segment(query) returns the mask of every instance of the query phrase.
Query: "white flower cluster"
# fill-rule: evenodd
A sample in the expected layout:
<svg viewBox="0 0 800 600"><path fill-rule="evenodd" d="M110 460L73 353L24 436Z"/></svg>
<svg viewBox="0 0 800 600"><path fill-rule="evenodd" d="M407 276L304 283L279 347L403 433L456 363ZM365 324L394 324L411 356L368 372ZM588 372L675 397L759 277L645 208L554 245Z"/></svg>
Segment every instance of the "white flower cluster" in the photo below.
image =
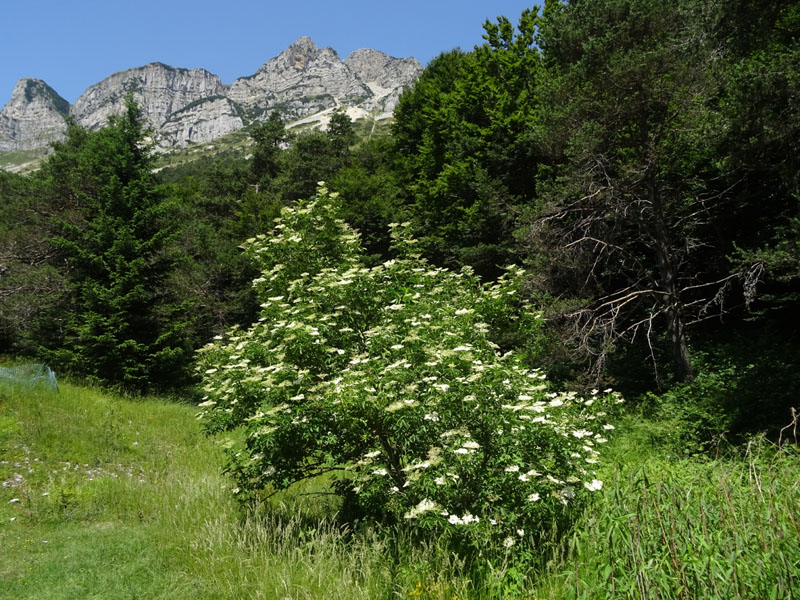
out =
<svg viewBox="0 0 800 600"><path fill-rule="evenodd" d="M199 368L205 394L198 415L213 429L247 427L248 445L232 449L233 461L246 467L261 466L259 484L269 485L274 477L308 477L307 459L324 456L328 465L348 469L352 491L361 496L388 498L408 522L423 516L440 519L443 526L476 526L497 529L498 542L517 529L516 522L500 516L514 513L523 520L572 502L581 494L599 491L603 485L591 468L599 459L598 446L607 440L599 433L614 430L595 408L605 400L598 392L585 399L575 392L551 392L544 373L527 367L514 353L502 353L488 338L493 313L519 303L514 286L517 269L491 286L480 286L472 275L433 268L412 253L371 268L364 267L358 256L358 237L345 227L322 194L316 201L284 210L272 236L258 236L245 243L246 252L261 264L261 275L253 283L262 300L260 319L246 330L234 329L201 350ZM547 457L570 456L569 465ZM293 459L297 465L293 474L287 465Z"/></svg>
<svg viewBox="0 0 800 600"><path fill-rule="evenodd" d="M434 502L427 498L426 498L421 501L413 508L403 515L405 519L413 519L426 512L437 511L441 508Z"/></svg>
<svg viewBox="0 0 800 600"><path fill-rule="evenodd" d="M460 517L455 514L449 514L448 518L448 522L452 525L465 525L476 524L480 522L479 518L467 512Z"/></svg>

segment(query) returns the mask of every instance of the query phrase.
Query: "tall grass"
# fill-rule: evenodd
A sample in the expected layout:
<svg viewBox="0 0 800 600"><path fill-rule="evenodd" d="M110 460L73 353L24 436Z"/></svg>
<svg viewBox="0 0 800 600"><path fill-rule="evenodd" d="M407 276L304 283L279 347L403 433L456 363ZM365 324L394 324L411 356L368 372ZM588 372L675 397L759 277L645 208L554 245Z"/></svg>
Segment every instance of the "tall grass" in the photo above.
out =
<svg viewBox="0 0 800 600"><path fill-rule="evenodd" d="M201 434L191 406L151 399L132 400L105 394L97 390L63 384L59 395L0 390L0 510L0 598L266 598L394 598L407 596L421 582L439 598L464 598L468 582L457 573L464 566L435 543L415 547L401 535L387 537L364 525L354 532L335 520L336 505L315 486L290 491L270 504L243 510L232 500L222 470L221 440L210 440Z"/></svg>
<svg viewBox="0 0 800 600"><path fill-rule="evenodd" d="M798 598L799 540L800 456L789 449L779 451L762 441L718 460L672 459L642 442L640 425L623 434L613 450L618 466L609 470L602 495L586 512L571 533L522 565L498 564L472 568L436 540L411 540L402 530L380 531L367 525L344 525L335 517L338 506L324 491L324 482L312 482L245 511L233 502L223 475L221 441L202 436L192 406L155 399L128 399L63 383L60 394L30 393L0 389L0 594L0 599L109 598L418 599L429 600L529 598Z"/></svg>
<svg viewBox="0 0 800 600"><path fill-rule="evenodd" d="M706 461L652 457L617 467L600 503L588 511L543 570L545 574L536 585L540 598L640 598L789 599L800 598L800 457L794 444L780 449L763 439L756 439L743 449L730 449L724 457Z"/></svg>

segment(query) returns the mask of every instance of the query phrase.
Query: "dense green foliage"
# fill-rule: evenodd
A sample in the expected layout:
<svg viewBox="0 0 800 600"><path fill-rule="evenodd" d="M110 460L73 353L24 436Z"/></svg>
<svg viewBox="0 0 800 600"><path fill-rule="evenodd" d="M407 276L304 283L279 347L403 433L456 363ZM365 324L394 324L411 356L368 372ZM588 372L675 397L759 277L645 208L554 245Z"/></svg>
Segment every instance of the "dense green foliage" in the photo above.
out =
<svg viewBox="0 0 800 600"><path fill-rule="evenodd" d="M599 346L600 355L619 336L643 336L652 347L656 334L667 337L677 377L682 381L693 376L685 337L687 323L715 310L713 299L726 280L728 264L717 265L716 255L731 250L703 232L716 217L722 205L719 191L709 184L719 177L712 164L715 116L707 107L713 84L712 54L702 43L702 32L691 19L691 3L648 1L622 3L611 1L564 6L554 3L546 11L539 38L550 68L544 97L554 108L546 114L544 126L553 133L565 160L558 177L542 195L541 208L531 216L530 239L539 264L550 259L553 278L568 277L565 282L553 281L554 292L564 293L559 284L573 288L580 280L591 300L578 311L579 329L587 345ZM569 274L558 273L566 264Z"/></svg>
<svg viewBox="0 0 800 600"><path fill-rule="evenodd" d="M533 541L531 534L561 520L587 493L603 486L591 469L597 460L599 444L605 443L602 407L614 397L551 392L541 371L525 367L522 353L502 350L494 341L512 325L534 347L540 321L533 308L518 300L523 270L510 269L496 284L481 286L473 275L432 268L418 256L417 242L395 223L393 249L398 257L370 269L365 267L358 239L338 217L338 201L322 187L312 201L284 210L273 231L248 241L246 251L261 271L254 283L262 308L258 321L202 349L199 369L204 375L203 418L209 431L246 428L246 442L229 450L240 497L259 497L264 489L281 490L299 481L336 472L332 485L350 509L388 523L404 521L452 537L476 551L501 555L517 545L526 549Z"/></svg>
<svg viewBox="0 0 800 600"><path fill-rule="evenodd" d="M389 136L373 137L370 130L337 111L326 130L288 130L277 112L251 128L247 157L234 151L156 170L134 105L99 132L73 125L38 172L23 176L0 171L0 354L45 356L63 370L129 391L178 388L205 378L208 428L233 430L230 468L242 496L257 499L295 485L343 497L339 518L352 528L356 515L395 525L394 535L424 542L439 532L437 553L460 544L510 559L502 546L510 538L521 562L492 562L481 571L463 570L449 582L422 577L417 597L509 597L537 587L540 595L589 597L643 593L642 585L662 597L692 597L690 587L715 588L717 596L784 595L788 584L775 564L797 559L779 540L793 534L783 505L793 484L780 474L795 458L791 453L738 456L703 467L709 452L763 430L776 440L800 393L800 312L800 2L742 0L549 0L513 22L503 16L484 25L486 43L469 51L447 51L431 61L414 88L401 95ZM597 467L604 490L588 495L596 475L570 462L583 452L552 433L597 430L586 426L588 389L620 389L637 411L630 429L663 437L658 468L678 455L685 474L670 470L655 487L625 465L651 461L633 451L622 457L617 481ZM541 559L549 581L539 586L519 565L535 565L533 544L550 522L568 521L558 494L573 484L584 496L604 499L578 521L571 541L549 540L566 554ZM754 535L744 522L734 540L730 510L759 515L771 539L761 554L770 580L724 561ZM523 411L514 396L537 416L543 402L553 422L511 433ZM512 477L522 465L566 483L557 489ZM320 180L339 196L319 231L310 219L332 200L316 191ZM657 554L660 568L642 578L641 552ZM531 391L527 379L545 371L555 382ZM697 489L698 504L675 500L683 487ZM193 372L194 351L216 338L200 355L201 372ZM720 523L726 539L712 539L707 528ZM391 584L361 596L399 593ZM527 530L523 544L514 538L516 528ZM572 556L588 567L571 571ZM525 265L507 274L506 263Z"/></svg>
<svg viewBox="0 0 800 600"><path fill-rule="evenodd" d="M797 3L779 3L766 12L746 2L711 3L611 0L591 2L548 2L540 15L523 13L517 33L505 18L486 25L487 44L469 53L451 52L434 59L413 91L401 98L394 130L412 215L427 254L442 264L473 264L484 274L500 246L529 260L532 291L547 302L552 331L572 352L558 359L575 365L572 377L588 367L597 377L606 372L607 360L625 358L627 370L648 356L659 383L693 378L690 350L691 329L715 329L708 321L726 316L734 322L749 310L786 306L794 301L797 196L795 114L797 103ZM631 352L618 352L632 341Z"/></svg>
<svg viewBox="0 0 800 600"><path fill-rule="evenodd" d="M481 275L498 276L498 265L506 264L516 254L513 234L516 214L521 204L532 200L535 190L534 175L542 158L532 130L537 101L537 86L542 78L541 58L533 46L535 15L528 10L521 16L518 34L507 18L486 26L488 44L466 53L456 50L441 55L430 63L412 90L404 95L396 110L393 137L399 155L400 183L406 188L415 225L426 253L438 263L453 266L469 264Z"/></svg>
<svg viewBox="0 0 800 600"><path fill-rule="evenodd" d="M152 179L147 148L141 143L144 135L139 109L129 100L125 114L112 118L108 127L90 134L73 126L68 140L46 165L43 175L51 180L59 202L76 201L71 220L59 219L60 234L50 240L59 260L67 265L65 276L69 290L68 311L61 315L50 315L63 329L63 337L56 348L48 349L48 355L54 364L101 381L139 390L161 385L180 376L180 363L188 349L180 335L185 324L179 312L180 306L165 285L168 275L175 267L175 258L168 248L172 234L167 199Z"/></svg>
<svg viewBox="0 0 800 600"><path fill-rule="evenodd" d="M48 234L53 231L48 219L48 210L39 201L44 188L39 183L0 170L0 281L0 349L17 353L31 352L44 340L57 339L57 334L43 316L49 308L59 303L64 287L63 274L53 266L53 250L45 241Z"/></svg>
<svg viewBox="0 0 800 600"><path fill-rule="evenodd" d="M541 205L530 215L528 237L536 265L550 271L549 291L570 296L579 285L589 300L572 313L576 338L603 359L619 338L635 339L648 348L655 366L672 371L678 380L690 380L694 374L688 347L690 328L753 302L767 263L744 249L769 237L776 226L786 235L786 201L797 209L791 182L773 170L774 197L763 220L764 196L749 187L747 168L742 160L739 110L756 111L768 118L759 100L740 96L734 41L720 35L735 1L716 14L704 2L613 1L547 5L538 38L548 64L549 78L543 92L545 126L564 157L556 178L541 195ZM732 260L736 253L751 260Z"/></svg>

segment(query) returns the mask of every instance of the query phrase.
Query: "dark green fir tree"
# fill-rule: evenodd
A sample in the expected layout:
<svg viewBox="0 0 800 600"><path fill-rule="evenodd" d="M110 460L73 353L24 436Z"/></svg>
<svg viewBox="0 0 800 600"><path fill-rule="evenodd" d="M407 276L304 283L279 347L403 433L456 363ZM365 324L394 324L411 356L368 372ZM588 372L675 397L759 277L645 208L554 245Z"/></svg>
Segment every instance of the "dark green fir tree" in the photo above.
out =
<svg viewBox="0 0 800 600"><path fill-rule="evenodd" d="M175 228L170 218L171 201L154 181L142 115L134 100L129 96L124 114L111 118L108 127L94 132L87 132L72 124L67 142L56 145L56 152L45 168L55 194L68 194L75 200L77 216L61 222L61 235L51 240L63 259L71 292L72 311L63 317L64 336L61 348L49 349L50 360L75 373L128 391L160 389L179 383L189 354L182 341L181 332L186 326L180 301L171 296L165 282L179 258L167 250Z"/></svg>

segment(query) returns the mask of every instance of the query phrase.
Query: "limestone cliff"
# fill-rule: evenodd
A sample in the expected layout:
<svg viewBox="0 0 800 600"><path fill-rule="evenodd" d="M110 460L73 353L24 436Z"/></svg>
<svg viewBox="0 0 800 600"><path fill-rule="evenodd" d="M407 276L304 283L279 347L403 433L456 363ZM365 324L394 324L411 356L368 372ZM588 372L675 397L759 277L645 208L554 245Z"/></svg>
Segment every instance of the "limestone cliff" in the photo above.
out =
<svg viewBox="0 0 800 600"><path fill-rule="evenodd" d="M285 120L294 120L340 104L355 105L372 96L371 91L339 58L332 48L318 49L312 40L307 37L301 37L278 56L265 63L254 75L237 79L229 88L226 95L245 109L251 119L264 119L272 109L280 109Z"/></svg>
<svg viewBox="0 0 800 600"><path fill-rule="evenodd" d="M223 87L218 77L202 69L178 69L159 63L152 63L145 66L116 73L100 82L89 87L76 101L70 112L82 126L92 129L104 126L111 115L122 112L126 95L130 91L143 111L149 126L156 130L164 124L171 114L198 100L221 94Z"/></svg>
<svg viewBox="0 0 800 600"><path fill-rule="evenodd" d="M211 96L197 101L171 114L168 119L156 132L156 137L159 147L164 149L185 147L190 144L206 142L241 129L244 125L241 108L229 99L222 96Z"/></svg>
<svg viewBox="0 0 800 600"><path fill-rule="evenodd" d="M65 119L69 109L69 104L44 82L37 79L25 78L16 83L11 99L0 112L0 151L4 152L22 150L28 150L46 147L51 141L63 139L67 129Z"/></svg>
<svg viewBox="0 0 800 600"><path fill-rule="evenodd" d="M414 58L395 58L373 49L360 49L351 53L343 62L356 76L369 87L372 92L372 97L361 103L361 107L370 110L377 110L383 113L392 113L403 90L413 85L423 70L422 65Z"/></svg>
<svg viewBox="0 0 800 600"><path fill-rule="evenodd" d="M301 37L279 55L269 60L253 75L237 79L230 85L223 85L218 76L201 69L183 69L155 63L119 72L89 87L71 107L44 82L33 79L20 79L9 103L0 112L0 151L23 150L47 147L50 141L63 138L66 128L64 118L68 113L80 124L92 130L104 126L110 116L122 112L126 95L131 93L143 111L148 125L154 132L158 147L163 151L209 141L265 119L276 108L287 121L304 121L324 126L325 117L333 108L344 107L356 118L378 118L388 116L392 111L402 90L414 83L423 68L414 58L397 59L375 50L365 49L355 51L343 62L332 48L318 48L309 37Z"/></svg>

